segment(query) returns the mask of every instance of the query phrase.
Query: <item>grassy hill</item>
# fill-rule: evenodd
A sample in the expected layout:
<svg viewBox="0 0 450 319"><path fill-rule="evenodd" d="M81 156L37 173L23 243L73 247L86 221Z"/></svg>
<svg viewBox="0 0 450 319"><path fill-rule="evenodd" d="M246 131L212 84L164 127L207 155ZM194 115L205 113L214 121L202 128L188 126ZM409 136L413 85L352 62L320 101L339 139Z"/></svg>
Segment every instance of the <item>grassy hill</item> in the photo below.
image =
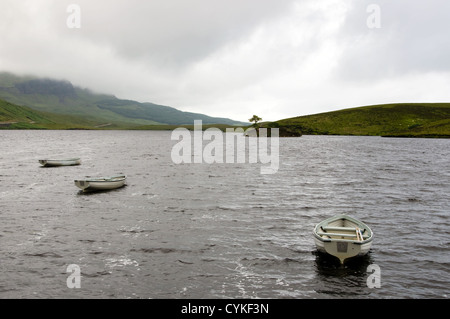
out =
<svg viewBox="0 0 450 319"><path fill-rule="evenodd" d="M93 129L102 127L102 125L95 121L77 116L70 116L37 111L28 107L16 105L0 99L0 129Z"/></svg>
<svg viewBox="0 0 450 319"><path fill-rule="evenodd" d="M169 124L175 125L192 124L195 119L201 120L206 124L243 124L231 119L208 116L204 114L180 111L172 107L148 103L142 103L130 100L119 99L112 95L98 94L91 91L74 86L68 81L38 78L27 76L18 76L10 73L0 72L0 98L14 104L27 106L35 110L59 114L72 115L89 119L100 123L116 125L125 128L130 128L135 126Z"/></svg>
<svg viewBox="0 0 450 319"><path fill-rule="evenodd" d="M336 111L291 118L263 124L267 127L278 127L285 132L289 133L293 136L300 134L311 135L365 135L399 137L450 137L450 103L402 103L397 104L392 104L376 105L345 109Z"/></svg>
<svg viewBox="0 0 450 319"><path fill-rule="evenodd" d="M25 106L16 105L0 99L0 129L122 129L147 130L173 130L179 127L184 127L193 131L194 124L186 125L177 125L167 124L149 125L127 127L126 123L118 124L109 123L105 124L96 120L89 119L84 117L51 113L38 111ZM227 127L235 127L227 124L205 124L201 128L206 129L211 127L218 128L224 131Z"/></svg>

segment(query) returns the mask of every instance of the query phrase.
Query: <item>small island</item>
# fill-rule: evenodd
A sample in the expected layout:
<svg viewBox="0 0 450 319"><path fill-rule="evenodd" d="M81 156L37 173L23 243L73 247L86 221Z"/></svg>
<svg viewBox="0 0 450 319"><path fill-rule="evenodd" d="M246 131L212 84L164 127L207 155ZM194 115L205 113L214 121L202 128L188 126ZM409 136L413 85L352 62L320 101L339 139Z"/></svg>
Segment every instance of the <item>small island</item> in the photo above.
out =
<svg viewBox="0 0 450 319"><path fill-rule="evenodd" d="M400 137L445 138L450 138L450 103L398 103L396 104L390 104L376 105L352 108L329 112L291 118L261 124L261 127L273 128L275 127L280 129L280 136L323 135L352 135L367 136Z"/></svg>

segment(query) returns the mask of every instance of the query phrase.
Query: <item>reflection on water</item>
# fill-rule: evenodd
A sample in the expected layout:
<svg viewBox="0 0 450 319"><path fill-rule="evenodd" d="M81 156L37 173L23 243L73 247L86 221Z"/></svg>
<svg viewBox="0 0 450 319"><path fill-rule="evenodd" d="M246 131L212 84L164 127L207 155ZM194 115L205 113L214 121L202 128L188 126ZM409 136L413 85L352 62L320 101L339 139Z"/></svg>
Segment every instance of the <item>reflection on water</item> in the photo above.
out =
<svg viewBox="0 0 450 319"><path fill-rule="evenodd" d="M100 190L102 189L96 190L80 190L75 194L80 195L94 195L102 193L109 193L114 194L114 192L117 192L127 187L127 185L125 184L119 188L107 190Z"/></svg>
<svg viewBox="0 0 450 319"><path fill-rule="evenodd" d="M352 297L369 295L371 292L367 284L367 279L371 273L367 271L369 266L375 264L375 262L370 251L366 255L356 257L346 260L345 264L341 265L340 261L336 257L320 252L314 252L315 257L316 276L318 283L317 292L329 295L344 296L354 296Z"/></svg>

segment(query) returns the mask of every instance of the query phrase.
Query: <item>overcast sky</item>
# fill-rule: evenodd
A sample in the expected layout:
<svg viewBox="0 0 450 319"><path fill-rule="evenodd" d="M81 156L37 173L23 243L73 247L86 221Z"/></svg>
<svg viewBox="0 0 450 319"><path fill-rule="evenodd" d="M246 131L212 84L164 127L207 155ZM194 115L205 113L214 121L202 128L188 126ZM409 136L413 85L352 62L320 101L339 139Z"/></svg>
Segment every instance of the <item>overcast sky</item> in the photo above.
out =
<svg viewBox="0 0 450 319"><path fill-rule="evenodd" d="M450 102L450 0L167 0L0 0L0 70L69 80L75 85L123 98L172 106L182 110L247 121L254 113L267 121L358 106L396 102ZM80 10L78 19L77 11L72 10L71 4L76 4Z"/></svg>

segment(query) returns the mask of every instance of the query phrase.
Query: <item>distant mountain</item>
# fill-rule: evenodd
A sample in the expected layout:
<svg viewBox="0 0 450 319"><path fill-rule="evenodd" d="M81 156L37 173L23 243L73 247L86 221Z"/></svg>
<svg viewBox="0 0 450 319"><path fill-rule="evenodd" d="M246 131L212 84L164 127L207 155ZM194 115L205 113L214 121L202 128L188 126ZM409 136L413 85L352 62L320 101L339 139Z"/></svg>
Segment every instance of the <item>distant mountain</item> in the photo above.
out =
<svg viewBox="0 0 450 319"><path fill-rule="evenodd" d="M164 124L173 125L192 124L194 120L202 120L204 124L214 124L241 125L248 124L225 118L212 117L204 114L180 111L172 107L148 103L142 103L130 100L119 99L112 95L98 94L91 91L74 86L69 81L39 78L27 76L19 76L4 72L0 74L0 98L11 103L28 107L32 109L45 112L75 116L86 119L90 122L94 121L101 125L118 125L124 127L130 127L146 125L157 125Z"/></svg>
<svg viewBox="0 0 450 319"><path fill-rule="evenodd" d="M450 138L450 103L398 103L392 104L376 105L352 108L329 112L285 119L279 121L263 124L267 127L279 127L281 131L285 132L285 136L303 135L366 135L400 137L439 137Z"/></svg>

